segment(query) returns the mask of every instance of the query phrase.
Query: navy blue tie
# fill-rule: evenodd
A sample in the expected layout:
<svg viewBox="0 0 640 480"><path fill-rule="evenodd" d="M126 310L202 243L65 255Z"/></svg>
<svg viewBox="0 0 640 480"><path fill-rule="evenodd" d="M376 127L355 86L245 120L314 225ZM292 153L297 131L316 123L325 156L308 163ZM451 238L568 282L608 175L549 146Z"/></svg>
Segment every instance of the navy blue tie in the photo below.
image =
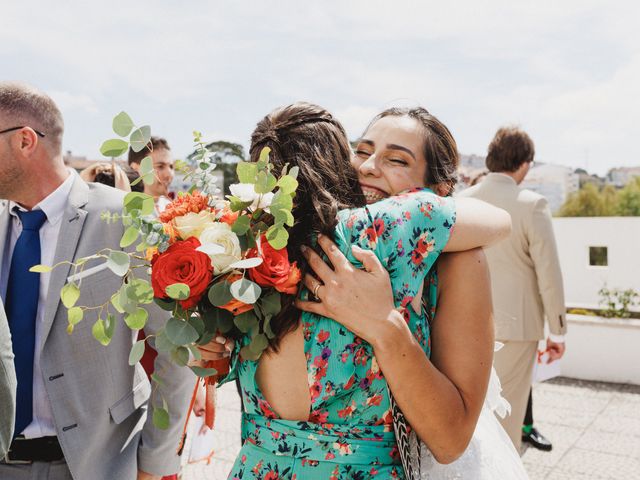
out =
<svg viewBox="0 0 640 480"><path fill-rule="evenodd" d="M19 434L32 422L33 388L33 369L35 342L35 332L40 286L40 274L29 272L29 268L41 262L41 250L39 230L47 218L43 210L24 211L16 210L22 224L22 231L15 245L11 260L5 306L12 338L17 382L15 435Z"/></svg>

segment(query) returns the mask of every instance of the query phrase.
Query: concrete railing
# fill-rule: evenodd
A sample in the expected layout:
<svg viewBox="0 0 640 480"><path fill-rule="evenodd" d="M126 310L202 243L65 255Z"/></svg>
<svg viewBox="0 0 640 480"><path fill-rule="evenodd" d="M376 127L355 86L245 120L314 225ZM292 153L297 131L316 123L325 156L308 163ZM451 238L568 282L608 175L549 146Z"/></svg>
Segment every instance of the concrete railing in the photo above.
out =
<svg viewBox="0 0 640 480"><path fill-rule="evenodd" d="M568 319L567 350L562 360L561 369L563 376L581 379L640 385L640 320L633 319L606 318L591 316L575 315L569 314Z"/></svg>

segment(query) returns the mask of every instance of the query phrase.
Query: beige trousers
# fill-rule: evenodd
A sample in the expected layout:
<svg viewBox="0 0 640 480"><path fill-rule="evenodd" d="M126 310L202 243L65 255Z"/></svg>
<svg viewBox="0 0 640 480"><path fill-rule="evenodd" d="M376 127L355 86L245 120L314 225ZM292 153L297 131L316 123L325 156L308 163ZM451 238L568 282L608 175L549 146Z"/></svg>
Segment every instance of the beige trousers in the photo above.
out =
<svg viewBox="0 0 640 480"><path fill-rule="evenodd" d="M521 446L522 429L529 393L532 382L532 375L538 341L508 341L497 340L505 345L494 355L494 366L502 386L502 394L511 405L511 414L504 419L498 418L503 427L511 439L519 453Z"/></svg>

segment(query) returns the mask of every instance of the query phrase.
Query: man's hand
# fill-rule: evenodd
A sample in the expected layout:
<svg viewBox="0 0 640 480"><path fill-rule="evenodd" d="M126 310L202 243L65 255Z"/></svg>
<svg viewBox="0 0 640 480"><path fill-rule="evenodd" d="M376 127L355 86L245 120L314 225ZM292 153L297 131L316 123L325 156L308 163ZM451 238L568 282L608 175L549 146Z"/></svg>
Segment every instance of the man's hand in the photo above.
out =
<svg viewBox="0 0 640 480"><path fill-rule="evenodd" d="M561 358L564 354L566 346L564 342L554 342L548 338L547 341L547 350L549 354L548 358L547 363L550 363Z"/></svg>
<svg viewBox="0 0 640 480"><path fill-rule="evenodd" d="M319 302L296 300L296 305L299 309L331 318L340 323L360 337L370 342L370 338L375 338L379 326L388 319L390 312L395 309L392 291L388 274L372 251L365 251L356 246L351 247L353 254L363 265L364 270L360 270L353 266L330 239L320 234L317 241L333 266L334 270L323 261L321 257L309 248L304 249L304 255L318 279L309 274L305 275L304 283L311 293L315 293Z"/></svg>
<svg viewBox="0 0 640 480"><path fill-rule="evenodd" d="M162 476L158 475L153 475L143 471L139 470L138 469L137 480L161 480Z"/></svg>

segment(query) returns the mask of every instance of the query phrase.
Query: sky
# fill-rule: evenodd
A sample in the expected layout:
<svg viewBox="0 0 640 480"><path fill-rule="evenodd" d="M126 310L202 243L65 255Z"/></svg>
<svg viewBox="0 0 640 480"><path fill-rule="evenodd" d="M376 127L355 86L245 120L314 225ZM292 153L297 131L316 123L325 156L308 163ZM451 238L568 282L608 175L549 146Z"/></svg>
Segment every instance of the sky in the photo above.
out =
<svg viewBox="0 0 640 480"><path fill-rule="evenodd" d="M0 79L24 81L49 93L62 109L66 125L64 149L98 160L100 143L111 136L111 118L125 109L138 125L151 124L153 133L167 138L176 157L181 158L192 151L192 130L201 130L208 139L235 141L247 147L254 125L273 108L299 100L311 101L329 109L345 126L351 139L357 138L374 115L388 106L425 106L452 130L461 153L484 155L494 132L502 125L519 125L533 137L538 161L559 164L603 174L612 167L640 165L637 141L640 137L640 2L575 0L525 2L513 0L439 2L387 0L349 1L184 1L154 0L90 2L76 0L16 2L0 0Z"/></svg>

